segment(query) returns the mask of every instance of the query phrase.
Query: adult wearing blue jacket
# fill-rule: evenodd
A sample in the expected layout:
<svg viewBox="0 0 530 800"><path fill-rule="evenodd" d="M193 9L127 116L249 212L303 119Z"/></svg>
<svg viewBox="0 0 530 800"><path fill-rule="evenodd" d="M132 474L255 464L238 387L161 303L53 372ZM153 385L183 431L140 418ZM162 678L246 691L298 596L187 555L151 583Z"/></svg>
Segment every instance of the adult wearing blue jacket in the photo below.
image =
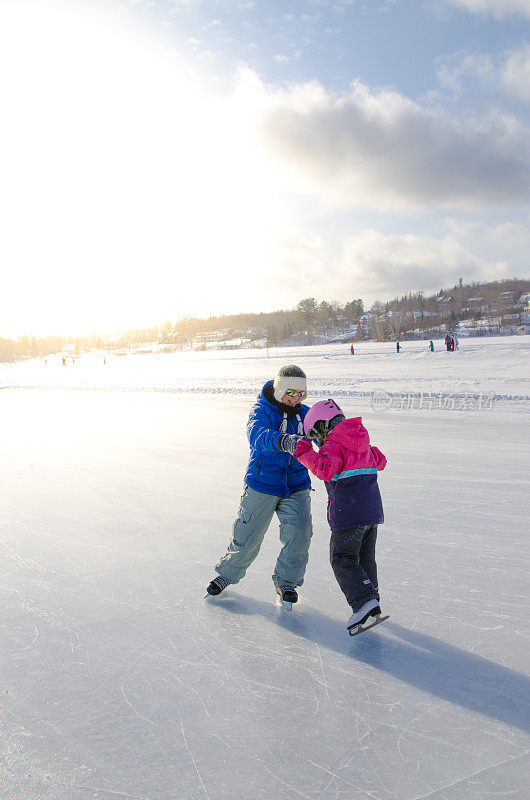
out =
<svg viewBox="0 0 530 800"><path fill-rule="evenodd" d="M244 480L244 491L228 548L225 554L214 566L218 576L212 580L207 588L208 594L217 595L229 585L238 583L257 556L274 514L279 517L281 549L272 577L277 592L285 602L297 602L296 586L302 586L308 558L312 529L310 506L310 480L308 470L292 456L298 442L304 435L303 421L309 408L300 402L307 396L307 380L303 371L295 365L288 365L280 369L274 380L266 383L250 413L247 425L247 435L250 445L250 457Z"/></svg>

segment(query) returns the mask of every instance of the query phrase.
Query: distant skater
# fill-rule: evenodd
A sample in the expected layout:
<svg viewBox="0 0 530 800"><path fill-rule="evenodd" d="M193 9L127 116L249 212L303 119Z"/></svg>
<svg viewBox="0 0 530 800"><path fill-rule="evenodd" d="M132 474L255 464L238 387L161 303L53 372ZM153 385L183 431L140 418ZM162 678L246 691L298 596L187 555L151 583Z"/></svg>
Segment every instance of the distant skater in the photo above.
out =
<svg viewBox="0 0 530 800"><path fill-rule="evenodd" d="M384 469L388 461L377 447L371 446L369 436L360 417L347 419L338 405L332 399L312 405L305 418L303 427L308 438L300 440L294 452L295 457L317 477L325 481L328 497L328 522L331 528L330 560L337 581L352 611L346 626L350 633L373 617L378 618L381 614L375 551L378 525L384 522L382 502L377 480L377 472ZM310 439L316 440L320 448L318 454L314 451Z"/></svg>
<svg viewBox="0 0 530 800"><path fill-rule="evenodd" d="M433 352L434 352L434 345L433 340L430 340L429 347L430 351Z"/></svg>
<svg viewBox="0 0 530 800"><path fill-rule="evenodd" d="M452 348L452 338L448 332L445 337L445 343L447 351L450 352Z"/></svg>
<svg viewBox="0 0 530 800"><path fill-rule="evenodd" d="M398 340L396 343L396 350L398 354L400 351L400 343Z"/></svg>
<svg viewBox="0 0 530 800"><path fill-rule="evenodd" d="M354 347L352 343L350 350L352 356L356 355L355 354Z"/></svg>

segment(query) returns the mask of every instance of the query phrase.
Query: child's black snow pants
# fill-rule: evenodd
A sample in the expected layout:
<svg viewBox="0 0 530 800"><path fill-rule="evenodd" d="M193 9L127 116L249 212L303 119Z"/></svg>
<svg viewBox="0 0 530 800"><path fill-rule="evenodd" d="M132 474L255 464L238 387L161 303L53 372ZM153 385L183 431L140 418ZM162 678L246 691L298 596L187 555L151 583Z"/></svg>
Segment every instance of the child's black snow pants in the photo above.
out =
<svg viewBox="0 0 530 800"><path fill-rule="evenodd" d="M348 531L332 533L330 541L330 560L336 579L350 606L354 612L360 609L364 603L375 598L379 600L378 590L377 567L375 559L375 550L377 535L377 525L358 527Z"/></svg>

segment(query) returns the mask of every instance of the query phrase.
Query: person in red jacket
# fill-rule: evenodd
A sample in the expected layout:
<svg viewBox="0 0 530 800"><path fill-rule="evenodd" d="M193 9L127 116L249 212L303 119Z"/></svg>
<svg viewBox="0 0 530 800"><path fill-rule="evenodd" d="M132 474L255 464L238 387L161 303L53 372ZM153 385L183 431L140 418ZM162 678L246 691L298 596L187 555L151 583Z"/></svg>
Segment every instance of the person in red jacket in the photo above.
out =
<svg viewBox="0 0 530 800"><path fill-rule="evenodd" d="M304 420L304 429L306 436L317 441L319 453L314 452L311 442L307 437L298 442L293 455L317 477L324 480L328 494L328 521L331 529L330 560L336 578L353 612L346 626L349 631L362 625L371 617L377 617L381 614L375 553L378 525L384 521L383 507L377 480L377 472L386 468L386 458L378 448L370 445L370 439L360 417L347 419L338 405L332 399L312 405Z"/></svg>

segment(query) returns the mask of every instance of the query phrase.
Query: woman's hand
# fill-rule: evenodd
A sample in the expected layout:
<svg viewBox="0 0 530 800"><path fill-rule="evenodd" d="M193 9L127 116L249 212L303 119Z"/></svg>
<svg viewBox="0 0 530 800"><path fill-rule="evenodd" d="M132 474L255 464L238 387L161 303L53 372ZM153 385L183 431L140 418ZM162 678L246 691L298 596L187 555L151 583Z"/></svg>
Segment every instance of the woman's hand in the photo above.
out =
<svg viewBox="0 0 530 800"><path fill-rule="evenodd" d="M282 434L279 440L278 446L280 450L289 454L293 455L296 448L298 444L302 437L294 434Z"/></svg>
<svg viewBox="0 0 530 800"><path fill-rule="evenodd" d="M313 450L312 444L310 440L304 437L305 438L299 438L296 448L293 453L294 456L297 457L309 451Z"/></svg>

